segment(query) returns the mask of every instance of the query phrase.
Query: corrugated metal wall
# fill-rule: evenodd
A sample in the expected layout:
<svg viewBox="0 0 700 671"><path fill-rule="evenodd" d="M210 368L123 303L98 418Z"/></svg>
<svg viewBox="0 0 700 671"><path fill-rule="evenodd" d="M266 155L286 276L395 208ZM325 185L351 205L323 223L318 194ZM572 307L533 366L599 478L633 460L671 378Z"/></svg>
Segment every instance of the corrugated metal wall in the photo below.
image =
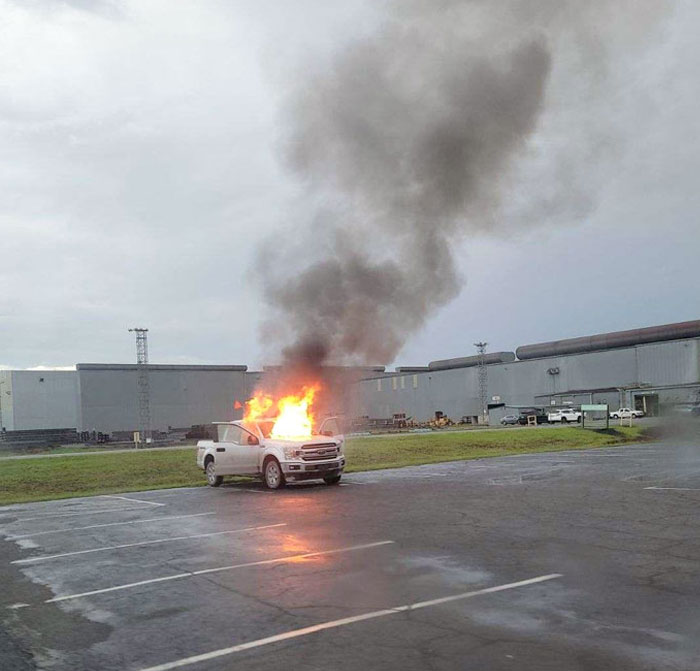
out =
<svg viewBox="0 0 700 671"><path fill-rule="evenodd" d="M7 432L14 430L14 416L12 390L12 371L8 370L0 370L0 414L1 424L0 429L4 428Z"/></svg>
<svg viewBox="0 0 700 671"><path fill-rule="evenodd" d="M77 372L73 371L10 371L11 385L2 385L3 395L2 408L3 424L7 431L19 431L37 429L77 428L78 422ZM11 391L10 397L5 393Z"/></svg>
<svg viewBox="0 0 700 671"><path fill-rule="evenodd" d="M246 376L244 368L220 366L156 366L149 366L151 429L165 431L170 427L183 428L194 425L234 419L234 400L244 401L246 397ZM78 364L80 404L80 418L79 431L134 431L138 427L137 392L137 371L135 366Z"/></svg>
<svg viewBox="0 0 700 671"><path fill-rule="evenodd" d="M488 365L488 400L500 396L500 401L512 406L523 406L548 403L550 398L567 392L573 403L589 402L591 394L573 394L577 391L641 386L700 384L700 338L642 345L605 351ZM405 413L418 421L430 420L438 409L457 421L464 415L479 415L478 369L474 367L441 371L436 370L380 379L369 379L359 383L358 415L387 419L396 413ZM617 407L619 395L616 391L593 393L593 398Z"/></svg>

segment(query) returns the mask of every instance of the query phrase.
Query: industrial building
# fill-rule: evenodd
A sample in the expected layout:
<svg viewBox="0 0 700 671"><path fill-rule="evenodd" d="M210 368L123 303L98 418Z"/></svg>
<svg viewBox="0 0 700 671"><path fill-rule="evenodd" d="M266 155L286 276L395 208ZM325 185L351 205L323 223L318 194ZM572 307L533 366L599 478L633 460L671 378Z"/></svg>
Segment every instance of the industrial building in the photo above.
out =
<svg viewBox="0 0 700 671"><path fill-rule="evenodd" d="M676 404L700 402L700 320L518 347L516 352L487 353L483 361L486 372L486 399L490 423L497 422L504 415L525 407L577 406L586 403L608 404L610 408L631 407L643 410L647 415L655 415ZM482 400L479 387L479 356L433 361L426 367L398 367L395 372L370 376L358 383L356 413L371 418L390 418L402 414L418 422L430 421L439 413L458 421L464 418L475 423L482 412Z"/></svg>
<svg viewBox="0 0 700 671"><path fill-rule="evenodd" d="M111 435L132 432L139 427L138 396L137 392L138 366L134 364L77 364L75 371L0 371L0 423L6 438L19 438L14 433L65 430ZM248 398L251 380L246 377L247 367L242 365L148 365L151 430L165 432L234 418L234 401Z"/></svg>
<svg viewBox="0 0 700 671"><path fill-rule="evenodd" d="M37 442L43 436L51 440L68 441L72 434L89 433L91 438L103 435L124 439L140 428L139 372L144 368L136 364L107 364L79 363L74 371L0 371L0 425L6 438L16 440L32 438L18 434L37 433ZM266 366L263 371L248 371L246 365L177 365L147 364L150 429L156 434L242 418L242 403L251 397L264 381L266 390L274 391L281 380L282 369L278 366ZM385 367L329 367L326 371L326 387L332 390L332 404L322 411L336 413L350 405L349 395L353 384L366 375L382 373Z"/></svg>
<svg viewBox="0 0 700 671"><path fill-rule="evenodd" d="M0 370L0 425L4 432L63 429L74 429L78 424L79 405L78 396L78 379L75 371L7 370Z"/></svg>
<svg viewBox="0 0 700 671"><path fill-rule="evenodd" d="M644 410L649 416L658 414L675 405L700 402L700 320L689 322L523 346L512 352L499 352L435 361L424 367L399 367L389 373L382 367L328 367L326 384L334 393L318 413L342 413L349 417L390 418L400 414L417 422L430 421L440 412L458 422L464 418L475 423L482 414L482 397L478 371L486 372L485 396L490 424L496 422L504 415L526 407L578 406L584 403L606 403L613 409L626 406ZM78 364L75 371L45 371L23 370L0 371L0 424L5 438L24 432L68 430L122 436L139 429L139 366L135 364ZM234 408L235 401L244 402L261 384L273 390L282 371L276 366L265 367L262 371L248 371L246 365L147 365L151 430L160 432L240 418L242 410Z"/></svg>
<svg viewBox="0 0 700 671"><path fill-rule="evenodd" d="M248 396L246 375L247 367L243 365L162 365L148 364L151 430L161 432L234 419L234 403L244 401ZM137 388L138 366L134 364L78 364L76 368L79 400L78 430L111 434L118 432L130 432L138 428L138 401Z"/></svg>

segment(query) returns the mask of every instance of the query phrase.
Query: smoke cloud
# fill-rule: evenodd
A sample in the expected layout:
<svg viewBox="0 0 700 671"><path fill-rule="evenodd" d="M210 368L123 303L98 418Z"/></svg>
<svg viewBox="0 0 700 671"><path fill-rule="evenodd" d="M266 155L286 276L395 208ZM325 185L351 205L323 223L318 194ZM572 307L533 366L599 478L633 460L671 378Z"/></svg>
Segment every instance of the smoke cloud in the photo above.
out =
<svg viewBox="0 0 700 671"><path fill-rule="evenodd" d="M514 171L548 105L547 92L558 53L568 54L574 71L583 65L581 80L588 93L606 91L608 48L616 39L635 40L656 20L663 2L581 2L577 0L511 0L499 2L440 0L395 3L379 32L341 49L332 64L303 74L290 102L292 124L287 141L287 162L303 182L318 214L307 224L292 223L265 245L264 259L256 265L262 276L264 298L272 312L262 331L266 339L282 346L288 362L390 364L406 340L437 310L458 294L463 283L454 256L466 235L504 232L503 205L515 183ZM547 185L549 201L540 208L550 218L562 210L551 203L580 199L570 183L578 181L568 165L565 194ZM578 135L573 153L587 140ZM525 228L542 221L520 221ZM633 28L626 19L635 16Z"/></svg>

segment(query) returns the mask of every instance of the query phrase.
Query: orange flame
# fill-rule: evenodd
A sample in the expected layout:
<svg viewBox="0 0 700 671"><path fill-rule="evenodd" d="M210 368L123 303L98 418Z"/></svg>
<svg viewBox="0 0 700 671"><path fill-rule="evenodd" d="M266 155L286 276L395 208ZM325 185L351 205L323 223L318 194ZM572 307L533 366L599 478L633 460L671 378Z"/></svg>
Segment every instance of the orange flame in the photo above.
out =
<svg viewBox="0 0 700 671"><path fill-rule="evenodd" d="M300 393L285 396L275 401L272 396L263 392L258 392L253 398L246 402L245 420L252 421L264 418L276 419L271 434L273 438L284 439L307 438L312 436L314 417L312 410L314 398L321 386L315 384L310 386L303 386Z"/></svg>

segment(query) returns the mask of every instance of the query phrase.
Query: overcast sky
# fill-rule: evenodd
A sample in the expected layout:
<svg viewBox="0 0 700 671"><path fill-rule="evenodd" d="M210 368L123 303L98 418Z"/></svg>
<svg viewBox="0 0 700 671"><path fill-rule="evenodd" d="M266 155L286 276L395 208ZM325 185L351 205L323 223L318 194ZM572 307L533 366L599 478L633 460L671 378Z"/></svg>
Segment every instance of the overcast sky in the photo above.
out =
<svg viewBox="0 0 700 671"><path fill-rule="evenodd" d="M152 363L243 363L255 368L276 356L260 346L259 324L265 317L255 280L256 247L277 230L303 220L306 209L304 189L280 157L288 123L289 96L311 67L329 61L344 43L372 33L382 21L386 6L376 1L278 0L112 0L0 0L0 363L3 367L64 366L82 362L130 362L135 356L130 326L148 326ZM421 365L432 359L472 354L475 340L487 340L494 351L540 341L700 318L700 188L700 91L699 2L682 0L632 50L614 56L605 95L588 99L574 67L552 80L541 130L532 139L540 161L558 155L551 165L566 166L568 140L587 132L595 140L585 163L572 161L571 171L585 171L585 204L536 227L454 241L465 285L459 297L440 310L422 331L409 339L395 364ZM546 184L523 178L509 195L514 206Z"/></svg>

